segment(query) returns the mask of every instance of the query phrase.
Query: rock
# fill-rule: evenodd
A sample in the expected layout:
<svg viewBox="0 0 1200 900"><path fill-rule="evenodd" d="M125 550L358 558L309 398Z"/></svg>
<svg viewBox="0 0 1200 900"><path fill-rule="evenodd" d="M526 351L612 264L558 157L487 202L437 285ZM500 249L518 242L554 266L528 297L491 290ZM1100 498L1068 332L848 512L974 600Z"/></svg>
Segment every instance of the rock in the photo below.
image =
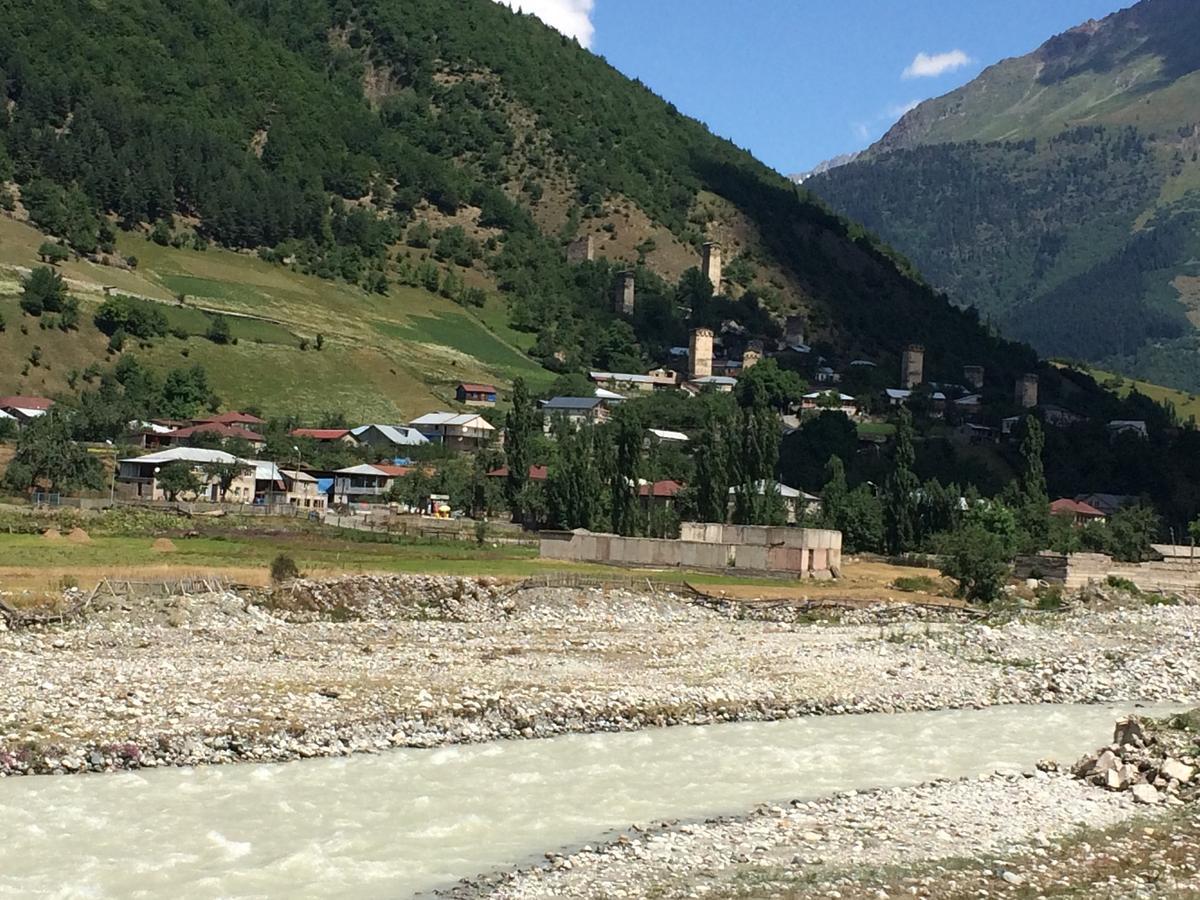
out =
<svg viewBox="0 0 1200 900"><path fill-rule="evenodd" d="M1160 774L1166 778L1174 780L1185 784L1190 781L1194 773L1194 768L1183 763L1175 759L1168 757L1160 767Z"/></svg>
<svg viewBox="0 0 1200 900"><path fill-rule="evenodd" d="M1024 884L1025 878L1018 873L1004 868L1000 873L1000 878L1007 883L1016 886Z"/></svg>
<svg viewBox="0 0 1200 900"><path fill-rule="evenodd" d="M1161 798L1159 791L1152 785L1143 783L1133 785L1131 791L1135 802L1143 804L1152 805L1159 803Z"/></svg>
<svg viewBox="0 0 1200 900"><path fill-rule="evenodd" d="M1120 746L1131 745L1137 747L1144 747L1145 734L1144 729L1139 718L1135 716L1128 716L1117 720L1114 730L1113 743Z"/></svg>

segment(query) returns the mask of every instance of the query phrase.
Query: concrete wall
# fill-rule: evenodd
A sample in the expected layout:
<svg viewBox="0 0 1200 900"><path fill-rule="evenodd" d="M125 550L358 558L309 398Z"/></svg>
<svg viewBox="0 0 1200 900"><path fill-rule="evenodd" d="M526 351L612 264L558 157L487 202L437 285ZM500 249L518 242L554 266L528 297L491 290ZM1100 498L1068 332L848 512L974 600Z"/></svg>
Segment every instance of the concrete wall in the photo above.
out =
<svg viewBox="0 0 1200 900"><path fill-rule="evenodd" d="M625 537L582 531L545 531L540 534L540 555L544 558L578 562L599 562L619 565L769 572L798 576L830 577L838 573L841 563L841 533L829 530L685 523L679 540Z"/></svg>
<svg viewBox="0 0 1200 900"><path fill-rule="evenodd" d="M1075 590L1094 582L1101 583L1112 577L1127 579L1140 589L1150 591L1200 591L1200 561L1181 558L1142 563L1121 563L1104 554L1090 553L1078 553L1067 556L1045 552L1035 556L1021 557L1016 561L1015 574L1020 578L1037 577L1048 582L1062 585L1069 590Z"/></svg>

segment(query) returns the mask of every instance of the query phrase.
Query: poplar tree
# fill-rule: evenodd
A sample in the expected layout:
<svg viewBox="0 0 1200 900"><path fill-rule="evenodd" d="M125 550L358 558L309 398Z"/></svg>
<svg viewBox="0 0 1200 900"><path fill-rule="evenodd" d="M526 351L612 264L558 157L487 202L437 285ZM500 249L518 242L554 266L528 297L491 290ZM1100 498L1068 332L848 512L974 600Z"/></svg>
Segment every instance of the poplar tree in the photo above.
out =
<svg viewBox="0 0 1200 900"><path fill-rule="evenodd" d="M610 519L613 533L629 536L637 534L640 529L638 502L638 479L640 474L642 443L644 430L636 409L629 405L621 404L613 415L611 426L613 430L613 465L610 480Z"/></svg>
<svg viewBox="0 0 1200 900"><path fill-rule="evenodd" d="M523 378L518 377L513 384L512 406L505 418L505 453L508 469L506 481L506 499L515 522L524 523L526 510L524 493L528 480L529 467L533 462L532 456L534 442L541 427L540 416Z"/></svg>
<svg viewBox="0 0 1200 900"><path fill-rule="evenodd" d="M915 460L912 417L908 409L901 409L897 426L893 469L886 482L884 512L887 549L891 553L903 553L915 547L919 483L913 471Z"/></svg>
<svg viewBox="0 0 1200 900"><path fill-rule="evenodd" d="M705 417L702 439L698 443L694 456L695 464L695 498L696 514L699 521L724 523L727 517L728 497L730 484L728 443L732 427L730 417L710 408Z"/></svg>
<svg viewBox="0 0 1200 900"><path fill-rule="evenodd" d="M1044 433L1038 419L1032 415L1025 418L1024 431L1020 447L1022 469L1018 479L1019 499L1017 505L1018 524L1027 535L1032 549L1039 550L1044 548L1049 538L1049 501L1042 457L1045 443Z"/></svg>

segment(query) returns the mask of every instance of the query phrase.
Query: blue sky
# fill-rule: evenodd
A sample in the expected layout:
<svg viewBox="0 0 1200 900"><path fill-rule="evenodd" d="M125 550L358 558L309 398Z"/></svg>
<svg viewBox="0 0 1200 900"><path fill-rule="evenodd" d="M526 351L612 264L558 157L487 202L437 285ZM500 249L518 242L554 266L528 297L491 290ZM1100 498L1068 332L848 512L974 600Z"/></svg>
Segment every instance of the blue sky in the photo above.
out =
<svg viewBox="0 0 1200 900"><path fill-rule="evenodd" d="M747 0L501 0L539 15L547 23L574 35L624 73L635 77L719 134L748 149L765 162L785 173L802 171L831 156L864 147L884 133L910 103L945 93L972 79L984 67L1003 58L1027 53L1053 34L1132 4L1128 0Z"/></svg>

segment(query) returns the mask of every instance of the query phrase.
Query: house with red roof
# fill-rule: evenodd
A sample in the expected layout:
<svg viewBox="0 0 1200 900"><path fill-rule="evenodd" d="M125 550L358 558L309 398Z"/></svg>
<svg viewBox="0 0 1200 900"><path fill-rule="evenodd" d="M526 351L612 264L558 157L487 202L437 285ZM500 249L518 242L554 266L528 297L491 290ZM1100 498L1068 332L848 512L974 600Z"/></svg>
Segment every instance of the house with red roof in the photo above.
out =
<svg viewBox="0 0 1200 900"><path fill-rule="evenodd" d="M357 447L357 441L348 428L297 428L288 433L293 438L305 438L321 443L342 443Z"/></svg>
<svg viewBox="0 0 1200 900"><path fill-rule="evenodd" d="M255 432L261 432L266 425L266 421L254 415L238 411L232 411L193 420L193 424L215 424L236 427Z"/></svg>
<svg viewBox="0 0 1200 900"><path fill-rule="evenodd" d="M548 476L548 467L544 465L530 465L528 475L529 479L533 481L545 481ZM486 477L501 478L507 478L509 474L509 469L507 465L503 465L486 473Z"/></svg>
<svg viewBox="0 0 1200 900"><path fill-rule="evenodd" d="M481 383L460 383L456 389L456 398L458 402L468 406L487 407L495 407L497 398L497 390L494 385Z"/></svg>
<svg viewBox="0 0 1200 900"><path fill-rule="evenodd" d="M194 444L197 439L205 438L223 441L234 439L244 440L256 447L266 444L266 440L263 436L244 427L215 422L201 422L190 426L174 430L158 436L162 444L175 446Z"/></svg>
<svg viewBox="0 0 1200 900"><path fill-rule="evenodd" d="M639 498L642 505L647 508L652 506L670 509L675 505L678 497L686 487L683 483L669 479L650 482L643 482L639 484Z"/></svg>
<svg viewBox="0 0 1200 900"><path fill-rule="evenodd" d="M1050 514L1057 517L1070 518L1075 526L1083 526L1091 522L1102 521L1106 519L1105 513L1088 503L1068 498L1060 498L1050 503Z"/></svg>
<svg viewBox="0 0 1200 900"><path fill-rule="evenodd" d="M0 419L15 420L18 428L46 414L53 405L54 401L43 397L18 395L0 397Z"/></svg>

